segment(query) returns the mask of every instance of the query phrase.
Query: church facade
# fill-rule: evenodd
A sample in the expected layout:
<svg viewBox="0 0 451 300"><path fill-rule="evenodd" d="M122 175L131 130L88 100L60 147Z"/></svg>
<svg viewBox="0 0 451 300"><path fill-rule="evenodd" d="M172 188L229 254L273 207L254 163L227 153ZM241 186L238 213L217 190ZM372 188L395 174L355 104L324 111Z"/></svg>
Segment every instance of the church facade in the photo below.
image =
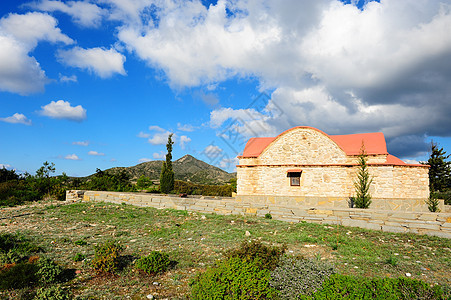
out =
<svg viewBox="0 0 451 300"><path fill-rule="evenodd" d="M349 207L349 197L354 196L355 189L354 185L358 168L357 159L363 146L367 155L367 160L370 175L373 180L369 190L374 200L370 208L394 210L419 211L424 211L425 207L424 200L429 197L429 185L428 172L429 166L418 164L408 164L387 152L386 142L383 133L371 133L344 135L329 135L315 128L300 126L288 130L275 137L251 138L247 143L237 166L237 199L267 203L292 202L299 205L333 207Z"/></svg>

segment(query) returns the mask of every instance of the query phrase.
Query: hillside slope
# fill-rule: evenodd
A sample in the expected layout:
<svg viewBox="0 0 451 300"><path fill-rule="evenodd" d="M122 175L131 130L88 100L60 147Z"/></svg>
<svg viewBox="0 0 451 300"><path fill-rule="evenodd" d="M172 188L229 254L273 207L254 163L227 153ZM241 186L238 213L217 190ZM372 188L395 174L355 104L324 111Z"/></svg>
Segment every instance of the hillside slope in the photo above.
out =
<svg viewBox="0 0 451 300"><path fill-rule="evenodd" d="M190 181L194 183L203 184L222 184L228 182L232 178L236 178L236 173L229 173L217 167L208 164L190 155L186 155L173 162L173 167L176 180ZM119 172L123 170L130 175L132 179L136 179L143 175L150 178L152 180L159 180L162 165L163 161L160 160L156 161L145 162L131 167L117 167L109 169L106 171Z"/></svg>

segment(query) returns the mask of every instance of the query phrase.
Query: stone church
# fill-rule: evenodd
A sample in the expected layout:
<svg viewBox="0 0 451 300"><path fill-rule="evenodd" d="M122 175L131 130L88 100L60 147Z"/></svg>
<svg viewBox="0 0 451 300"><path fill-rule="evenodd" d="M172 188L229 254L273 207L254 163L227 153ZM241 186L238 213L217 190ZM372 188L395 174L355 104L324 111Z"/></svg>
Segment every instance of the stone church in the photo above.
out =
<svg viewBox="0 0 451 300"><path fill-rule="evenodd" d="M426 211L424 200L429 197L428 165L408 164L387 152L386 142L383 133L372 133L341 135L329 135L315 128L301 126L292 128L274 137L252 138L248 141L241 156L237 168L237 200L276 204L279 203L318 207L349 207L349 197L354 195L356 175L358 169L357 158L361 151L362 143L366 152L370 175L373 179L370 189L373 201L370 208L389 210L412 211Z"/></svg>

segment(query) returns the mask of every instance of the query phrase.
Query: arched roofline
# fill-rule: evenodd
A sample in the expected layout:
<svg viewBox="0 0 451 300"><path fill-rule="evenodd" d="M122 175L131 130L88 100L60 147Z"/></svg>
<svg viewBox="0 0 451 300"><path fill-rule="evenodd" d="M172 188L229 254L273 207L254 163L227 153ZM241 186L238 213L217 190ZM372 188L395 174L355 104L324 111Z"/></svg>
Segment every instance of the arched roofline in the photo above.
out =
<svg viewBox="0 0 451 300"><path fill-rule="evenodd" d="M299 129L311 129L316 131L320 133L326 137L334 144L346 155L347 155L346 151L337 143L327 134L321 130L310 126L297 126L286 130L275 137L273 141L266 146L257 157L259 157L263 155L266 151L268 149L277 141L279 140L279 138L291 131Z"/></svg>

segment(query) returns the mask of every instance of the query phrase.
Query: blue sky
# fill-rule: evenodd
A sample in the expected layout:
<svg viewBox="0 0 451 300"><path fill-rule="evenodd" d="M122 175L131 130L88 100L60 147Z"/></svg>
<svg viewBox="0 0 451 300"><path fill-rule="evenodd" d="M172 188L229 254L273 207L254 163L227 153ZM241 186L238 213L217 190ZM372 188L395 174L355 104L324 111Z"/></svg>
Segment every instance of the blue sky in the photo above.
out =
<svg viewBox="0 0 451 300"><path fill-rule="evenodd" d="M426 159L430 141L435 140L451 154L451 29L451 2L427 0L397 1L256 1L93 0L79 1L38 0L34 1L3 1L0 6L0 166L33 173L46 161L54 162L58 172L74 176L84 176L113 166L131 166L147 160L162 159L166 151L165 145L169 131L175 133L174 159L189 154L230 171L235 171L236 155L243 150L245 141L251 136L274 136L293 126L313 126L333 135L380 131L385 134L389 152L409 162Z"/></svg>

